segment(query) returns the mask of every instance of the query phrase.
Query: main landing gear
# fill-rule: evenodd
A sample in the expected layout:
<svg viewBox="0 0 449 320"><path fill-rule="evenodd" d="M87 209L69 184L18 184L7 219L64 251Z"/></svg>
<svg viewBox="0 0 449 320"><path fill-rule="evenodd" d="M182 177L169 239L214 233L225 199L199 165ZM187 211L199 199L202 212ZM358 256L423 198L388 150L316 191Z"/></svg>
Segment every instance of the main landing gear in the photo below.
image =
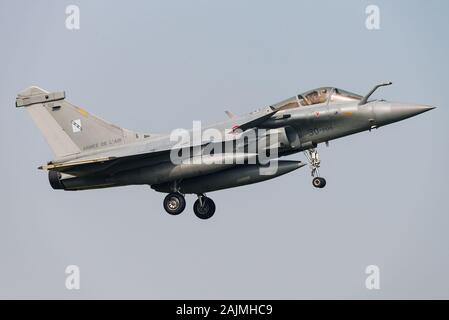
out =
<svg viewBox="0 0 449 320"><path fill-rule="evenodd" d="M311 149L304 152L304 153L309 163L309 166L311 170L311 174L313 178L312 183L315 188L324 188L326 185L326 180L323 178L319 176L319 170L321 162L320 159L318 152L316 149Z"/></svg>
<svg viewBox="0 0 449 320"><path fill-rule="evenodd" d="M214 214L216 209L215 204L212 199L209 198L202 194L199 194L197 199L194 204L193 208L195 215L199 218L204 220L207 219L211 218Z"/></svg>
<svg viewBox="0 0 449 320"><path fill-rule="evenodd" d="M165 198L163 203L165 211L171 215L177 215L181 214L184 210L186 206L186 203L185 198L181 193L177 192L173 192L173 193L168 194Z"/></svg>
<svg viewBox="0 0 449 320"><path fill-rule="evenodd" d="M163 204L165 211L171 215L177 215L181 214L184 210L186 206L186 201L184 195L174 188L175 191L168 194L165 198ZM196 216L201 219L204 220L211 218L214 215L216 208L215 204L212 199L208 198L203 194L198 194L198 199L194 202L193 210Z"/></svg>

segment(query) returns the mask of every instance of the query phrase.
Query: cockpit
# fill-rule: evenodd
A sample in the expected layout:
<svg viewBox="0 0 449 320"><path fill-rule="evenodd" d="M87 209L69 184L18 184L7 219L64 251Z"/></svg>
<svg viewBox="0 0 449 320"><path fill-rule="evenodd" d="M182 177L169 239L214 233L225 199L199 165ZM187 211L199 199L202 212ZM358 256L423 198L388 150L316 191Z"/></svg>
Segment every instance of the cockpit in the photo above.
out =
<svg viewBox="0 0 449 320"><path fill-rule="evenodd" d="M317 104L330 103L348 102L355 101L360 101L363 97L357 94L346 91L341 89L330 87L321 87L323 88L314 89L298 95L277 104L273 107L280 108L283 110L295 108L302 106L308 106Z"/></svg>

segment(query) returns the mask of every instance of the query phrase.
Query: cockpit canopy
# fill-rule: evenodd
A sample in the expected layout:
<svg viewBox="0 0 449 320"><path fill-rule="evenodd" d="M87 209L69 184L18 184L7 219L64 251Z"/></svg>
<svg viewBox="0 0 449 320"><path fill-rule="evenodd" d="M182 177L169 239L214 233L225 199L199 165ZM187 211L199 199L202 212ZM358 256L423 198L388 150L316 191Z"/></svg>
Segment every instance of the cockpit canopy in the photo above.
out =
<svg viewBox="0 0 449 320"><path fill-rule="evenodd" d="M330 87L323 87L321 88L314 89L298 95L277 104L273 107L280 108L283 110L305 106L325 103L329 102L330 103L349 102L354 101L360 101L363 97L357 94L352 93L341 89Z"/></svg>

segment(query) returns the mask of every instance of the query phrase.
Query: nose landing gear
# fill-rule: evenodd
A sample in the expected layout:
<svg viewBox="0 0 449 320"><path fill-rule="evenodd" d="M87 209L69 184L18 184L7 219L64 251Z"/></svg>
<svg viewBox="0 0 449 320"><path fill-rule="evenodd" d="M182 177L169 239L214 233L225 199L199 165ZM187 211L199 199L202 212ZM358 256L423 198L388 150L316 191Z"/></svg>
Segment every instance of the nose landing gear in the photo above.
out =
<svg viewBox="0 0 449 320"><path fill-rule="evenodd" d="M326 185L326 180L323 178L319 176L319 170L321 162L318 152L316 149L311 149L304 152L304 153L309 163L309 166L311 170L311 174L313 178L312 183L315 188L324 188Z"/></svg>
<svg viewBox="0 0 449 320"><path fill-rule="evenodd" d="M326 185L326 180L324 178L320 177L315 177L314 179L313 177L312 183L314 187L319 188L324 188Z"/></svg>

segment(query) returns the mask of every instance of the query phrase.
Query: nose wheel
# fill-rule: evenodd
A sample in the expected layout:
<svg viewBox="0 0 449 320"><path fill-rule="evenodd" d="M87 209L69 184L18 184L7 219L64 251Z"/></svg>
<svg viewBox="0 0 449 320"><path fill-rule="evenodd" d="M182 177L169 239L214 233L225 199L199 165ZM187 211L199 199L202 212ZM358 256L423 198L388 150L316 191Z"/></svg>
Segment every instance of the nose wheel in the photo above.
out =
<svg viewBox="0 0 449 320"><path fill-rule="evenodd" d="M314 179L313 177L312 183L315 188L324 188L326 185L326 180L324 178L320 177L315 177Z"/></svg>
<svg viewBox="0 0 449 320"><path fill-rule="evenodd" d="M205 220L211 218L214 214L216 209L215 204L212 199L209 198L202 194L200 194L194 204L193 209L196 216L201 219Z"/></svg>
<svg viewBox="0 0 449 320"><path fill-rule="evenodd" d="M315 188L323 189L326 185L326 180L323 178L319 176L319 170L321 162L318 152L316 149L311 149L304 152L304 153L309 163L309 166L311 170L311 174L313 178L312 183Z"/></svg>

